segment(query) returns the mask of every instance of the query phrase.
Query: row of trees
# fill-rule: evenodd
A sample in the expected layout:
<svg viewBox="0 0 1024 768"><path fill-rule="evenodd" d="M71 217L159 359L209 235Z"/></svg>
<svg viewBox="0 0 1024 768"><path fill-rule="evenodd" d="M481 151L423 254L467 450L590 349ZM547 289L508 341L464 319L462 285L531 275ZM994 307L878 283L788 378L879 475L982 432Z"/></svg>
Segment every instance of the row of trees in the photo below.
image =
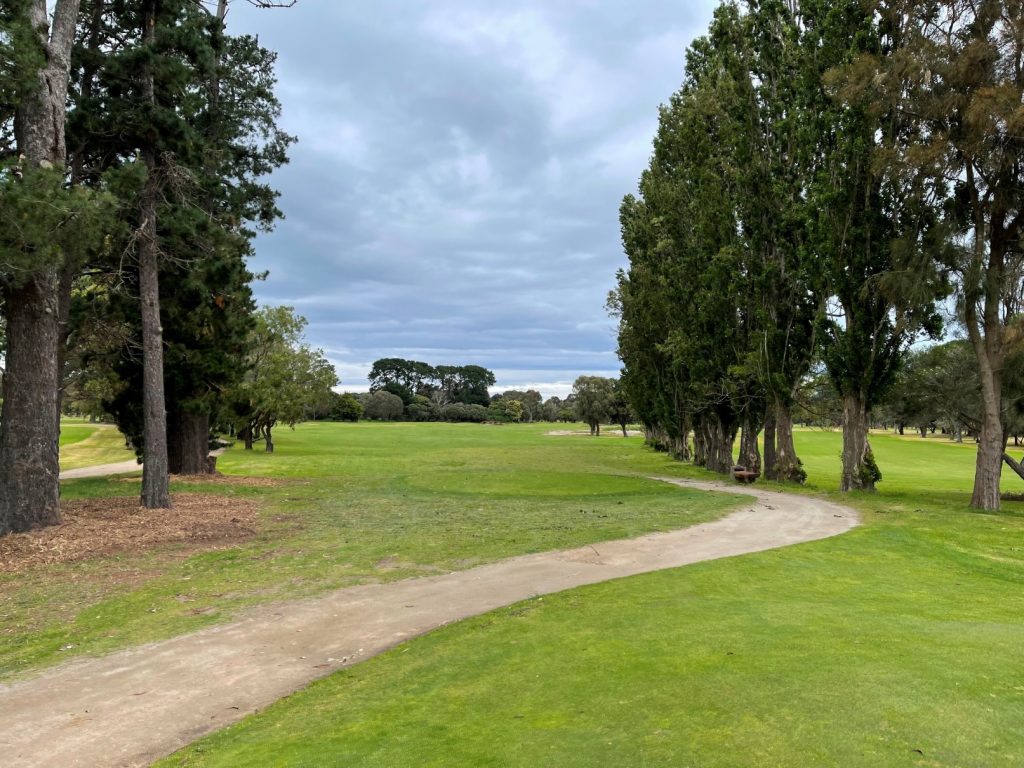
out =
<svg viewBox="0 0 1024 768"><path fill-rule="evenodd" d="M849 0L752 0L721 4L707 33L689 48L683 86L662 109L650 165L641 176L638 195L624 198L619 218L630 268L620 273L608 306L618 317L624 387L652 442L718 472L728 472L738 432L742 464L761 467L757 436L764 431L764 473L771 478L801 482L805 476L792 439L793 408L815 365L821 363L842 403L842 490L872 489L881 476L867 440L871 414L894 383L913 342L942 333L937 305L953 292L979 371L979 446L972 504L997 509L1005 432L1003 385L1008 333L1022 304L1022 195L1024 8L1009 2Z"/></svg>
<svg viewBox="0 0 1024 768"><path fill-rule="evenodd" d="M419 394L412 395L407 402L388 389L382 388L366 393L332 394L330 405L316 414L317 418L339 421L357 421L361 418L385 421L401 421L498 422L572 421L577 417L575 393L564 399L555 396L544 400L537 390L510 390L490 396L486 406L476 402L467 403L458 400L440 404L438 398Z"/></svg>
<svg viewBox="0 0 1024 768"><path fill-rule="evenodd" d="M256 388L248 351L258 330L246 264L255 232L272 227L280 212L264 177L286 161L292 138L277 128L280 107L274 93L274 55L249 36L229 36L224 28L230 0L206 4L195 0L56 0L50 17L46 0L18 0L0 5L0 279L6 335L4 393L0 439L0 534L59 521L57 450L61 404L67 384L103 397L105 405L144 458L142 505L152 508L169 506L168 473L205 468L209 422L223 405L226 393ZM268 420L248 414L259 426L269 436Z"/></svg>
<svg viewBox="0 0 1024 768"><path fill-rule="evenodd" d="M492 371L477 365L454 366L444 365L434 367L424 362L393 358L385 358L375 361L368 376L371 391L383 390L399 396L406 405L412 403L415 396L425 397L440 406L452 403L476 404L486 406L490 403L489 387L494 385L496 380Z"/></svg>

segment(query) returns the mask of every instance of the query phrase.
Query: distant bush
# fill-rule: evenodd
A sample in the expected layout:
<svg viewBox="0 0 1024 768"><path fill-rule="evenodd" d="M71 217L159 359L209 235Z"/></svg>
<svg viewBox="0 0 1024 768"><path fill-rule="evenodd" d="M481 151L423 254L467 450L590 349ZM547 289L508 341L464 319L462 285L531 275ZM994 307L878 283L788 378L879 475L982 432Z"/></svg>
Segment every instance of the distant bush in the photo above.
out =
<svg viewBox="0 0 1024 768"><path fill-rule="evenodd" d="M402 416L404 409L404 405L400 397L384 390L380 390L371 394L365 401L364 412L366 418L377 420L395 420Z"/></svg>
<svg viewBox="0 0 1024 768"><path fill-rule="evenodd" d="M364 412L363 406L360 402L353 394L349 393L340 394L332 393L331 409L329 415L330 420L341 421L356 422L361 418Z"/></svg>
<svg viewBox="0 0 1024 768"><path fill-rule="evenodd" d="M442 416L445 421L456 422L468 422L481 423L488 420L488 412L486 408L481 405L475 404L452 403L444 407L441 412Z"/></svg>
<svg viewBox="0 0 1024 768"><path fill-rule="evenodd" d="M442 417L441 410L439 406L428 398L420 395L415 395L412 402L405 406L405 419L412 421L419 422L439 421Z"/></svg>

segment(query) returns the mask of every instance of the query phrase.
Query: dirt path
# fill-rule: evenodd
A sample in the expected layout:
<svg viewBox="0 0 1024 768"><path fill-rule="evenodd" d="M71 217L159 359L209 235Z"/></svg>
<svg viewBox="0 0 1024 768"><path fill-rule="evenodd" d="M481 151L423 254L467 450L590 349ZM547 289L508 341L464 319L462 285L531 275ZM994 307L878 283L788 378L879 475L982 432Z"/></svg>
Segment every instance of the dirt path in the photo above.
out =
<svg viewBox="0 0 1024 768"><path fill-rule="evenodd" d="M102 477L112 475L141 471L142 465L135 459L121 462L89 466L60 472L59 479L63 480Z"/></svg>
<svg viewBox="0 0 1024 768"><path fill-rule="evenodd" d="M60 472L59 479L64 480L102 477L120 474L125 474L142 470L142 464L135 459L105 464L94 465ZM220 448L210 452L210 456L220 457L226 449Z"/></svg>
<svg viewBox="0 0 1024 768"><path fill-rule="evenodd" d="M85 659L42 673L38 678L0 687L0 754L5 768L25 766L143 766L214 730L224 727L333 671L363 660L408 639L446 624L532 597L617 578L825 538L847 531L859 523L854 510L814 498L722 484L658 478L686 487L748 493L757 500L749 507L712 522L684 530L586 546L574 550L527 555L451 574L346 589L315 599L263 607L233 623L95 659Z"/></svg>

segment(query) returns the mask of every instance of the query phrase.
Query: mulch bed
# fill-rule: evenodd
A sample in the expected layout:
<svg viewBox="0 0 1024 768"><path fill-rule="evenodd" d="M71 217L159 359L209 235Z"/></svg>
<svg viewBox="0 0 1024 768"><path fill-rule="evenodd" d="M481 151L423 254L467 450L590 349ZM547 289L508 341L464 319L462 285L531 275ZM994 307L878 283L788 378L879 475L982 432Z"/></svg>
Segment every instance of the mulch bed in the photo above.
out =
<svg viewBox="0 0 1024 768"><path fill-rule="evenodd" d="M20 572L43 565L72 562L120 552L136 553L169 544L185 544L191 549L211 550L254 537L258 522L258 504L250 499L195 493L177 493L172 495L172 508L168 510L147 510L140 507L137 496L80 500L62 503L63 522L58 526L0 538L0 573Z"/></svg>

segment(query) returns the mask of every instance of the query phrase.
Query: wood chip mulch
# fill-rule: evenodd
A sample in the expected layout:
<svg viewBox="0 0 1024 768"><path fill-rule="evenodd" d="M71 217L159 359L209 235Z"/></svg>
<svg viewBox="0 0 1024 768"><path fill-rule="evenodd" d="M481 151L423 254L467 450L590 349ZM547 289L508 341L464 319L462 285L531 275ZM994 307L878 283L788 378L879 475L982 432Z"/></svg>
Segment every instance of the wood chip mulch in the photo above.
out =
<svg viewBox="0 0 1024 768"><path fill-rule="evenodd" d="M253 500L197 493L172 494L172 508L168 510L145 510L138 505L138 496L80 500L62 503L63 521L60 525L20 534L13 534L0 538L0 573L16 573L43 565L72 562L120 552L141 552L161 545L181 543L191 549L211 550L256 536L258 506Z"/></svg>

